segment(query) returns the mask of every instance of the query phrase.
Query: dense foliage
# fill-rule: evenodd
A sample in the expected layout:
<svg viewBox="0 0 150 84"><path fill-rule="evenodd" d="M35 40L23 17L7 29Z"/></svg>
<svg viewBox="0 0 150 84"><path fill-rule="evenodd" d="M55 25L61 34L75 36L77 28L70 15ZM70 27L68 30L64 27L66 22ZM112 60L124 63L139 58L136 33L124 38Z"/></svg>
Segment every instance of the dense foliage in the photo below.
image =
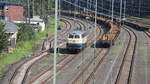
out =
<svg viewBox="0 0 150 84"><path fill-rule="evenodd" d="M8 37L5 33L4 25L5 27L5 25L1 23L0 24L0 52L1 54L2 50L6 48L8 44Z"/></svg>
<svg viewBox="0 0 150 84"><path fill-rule="evenodd" d="M18 35L18 41L24 41L31 40L35 40L36 38L36 33L34 29L28 24L18 24L21 29L19 30Z"/></svg>

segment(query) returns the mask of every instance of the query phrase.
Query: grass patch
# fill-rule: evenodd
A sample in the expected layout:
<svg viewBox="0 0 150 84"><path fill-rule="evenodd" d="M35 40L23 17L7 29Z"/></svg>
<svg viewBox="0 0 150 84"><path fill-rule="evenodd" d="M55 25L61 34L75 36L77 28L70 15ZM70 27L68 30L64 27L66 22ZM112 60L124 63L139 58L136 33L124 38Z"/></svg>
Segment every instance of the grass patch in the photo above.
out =
<svg viewBox="0 0 150 84"><path fill-rule="evenodd" d="M123 50L125 48L124 44L125 40L123 40L124 38L120 36L124 36L120 34L118 38L115 42L115 45L112 46L112 50L111 54L114 56L118 56Z"/></svg>
<svg viewBox="0 0 150 84"><path fill-rule="evenodd" d="M150 17L149 15L147 18L141 18L129 17L128 18L134 19L140 22L145 23L150 23L150 19L149 20ZM148 18L148 17L149 17L149 18Z"/></svg>
<svg viewBox="0 0 150 84"><path fill-rule="evenodd" d="M144 23L150 23L150 19L144 19L146 18L142 19L140 19L138 20Z"/></svg>
<svg viewBox="0 0 150 84"><path fill-rule="evenodd" d="M124 46L123 47L120 41L121 40L116 39L118 40L116 41L114 46L112 46L113 50L112 49L112 54L117 55L119 51L120 52L123 50Z"/></svg>
<svg viewBox="0 0 150 84"><path fill-rule="evenodd" d="M53 57L54 56L50 57L43 62L43 63L37 65L40 67L42 67L50 65L50 63L54 62L53 61ZM58 58L62 57L66 55L58 53L57 55L57 59L60 59Z"/></svg>
<svg viewBox="0 0 150 84"><path fill-rule="evenodd" d="M149 54L147 45L143 44L145 45L141 44L139 46L139 50L143 52L141 52L143 56L144 57L144 56L147 57L148 57L148 52ZM143 58L143 60L145 59Z"/></svg>
<svg viewBox="0 0 150 84"><path fill-rule="evenodd" d="M37 65L40 67L48 66L48 65L54 61L52 60L54 59L50 58L46 60L42 63Z"/></svg>
<svg viewBox="0 0 150 84"><path fill-rule="evenodd" d="M119 45L115 46L113 46L112 55L117 55L119 51L120 52L121 52L123 48L123 46Z"/></svg>
<svg viewBox="0 0 150 84"><path fill-rule="evenodd" d="M51 17L48 22L46 26L46 27L45 31L41 32L38 32L37 36L37 40L33 40L22 42L18 42L16 46L16 48L14 48L14 52L11 54L9 54L5 52L3 52L3 57L0 58L0 76L2 76L3 72L3 68L7 67L7 66L16 62L20 60L24 57L29 55L36 50L37 43L38 45L41 41L42 40L44 39L46 34L52 35L54 32L54 17Z"/></svg>

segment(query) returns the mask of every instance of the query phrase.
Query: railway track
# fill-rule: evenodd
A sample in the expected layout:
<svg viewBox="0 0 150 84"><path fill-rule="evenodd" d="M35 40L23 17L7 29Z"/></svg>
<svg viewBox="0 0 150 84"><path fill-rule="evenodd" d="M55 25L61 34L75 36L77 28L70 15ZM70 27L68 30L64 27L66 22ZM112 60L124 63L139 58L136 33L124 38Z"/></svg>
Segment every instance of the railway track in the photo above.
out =
<svg viewBox="0 0 150 84"><path fill-rule="evenodd" d="M33 57L31 57L30 59L27 59L23 61L15 70L11 78L10 78L10 84L12 84L12 82L14 78L18 72L19 70L22 66L23 65L26 64L28 61L35 59L36 57L41 56L42 54L47 53L48 55L47 50L44 50L42 51L42 48L41 51L36 54L33 54ZM69 22L66 21L66 22L64 22L65 23L65 27L67 27L67 24L69 24L71 28L71 24L69 24ZM52 38L52 36L48 37L49 40ZM45 56L42 56L45 57ZM33 65L33 64L31 66ZM66 28L67 29L67 28ZM65 32L64 32L65 33ZM23 80L24 80L24 79Z"/></svg>
<svg viewBox="0 0 150 84"><path fill-rule="evenodd" d="M83 70L81 70L81 72L76 77L71 80L71 82L69 84L85 84L85 81L87 81L89 77L90 78L98 67L98 65L100 65L103 60L107 54L107 53L104 53L104 56L98 56L101 54L106 50L106 52L108 52L108 50L107 49L102 49L102 50L100 50L95 54L95 57L91 61L89 61L89 63L87 65L85 65L85 68ZM87 75L90 72L91 72L90 75L88 76L88 78L86 78L86 75L85 77L87 80L84 81L82 78L82 77L84 77L83 75L86 74ZM90 68L90 66L94 66L94 65L97 65L93 68L93 67L91 67L92 69L89 69ZM78 82L78 80L81 80ZM98 35L99 38L100 36ZM99 60L97 60L99 58ZM97 62L98 64L96 64ZM99 60L101 60L99 61ZM93 69L93 70L92 70ZM83 81L84 81L84 82Z"/></svg>
<svg viewBox="0 0 150 84"><path fill-rule="evenodd" d="M75 78L76 79L70 80L72 81L68 84L84 84L88 83L88 80L93 77L94 77L94 74L97 69L103 61L105 57L108 53L108 49L101 49L103 50L99 50L96 54L94 58L90 61L88 63L82 71L80 72L79 73ZM100 55L101 53L101 57Z"/></svg>
<svg viewBox="0 0 150 84"><path fill-rule="evenodd" d="M62 57L58 62L58 65L60 63L64 60L68 59L70 56L68 55L66 55ZM52 65L49 69L45 69L47 70L42 73L39 73L41 74L37 76L33 79L36 79L41 76L41 75L46 73L47 72L54 67ZM66 34L66 32L70 31L69 30L63 33ZM70 24L70 28L71 28L71 24L68 22ZM66 18L65 18L66 20L68 19ZM73 58L69 59L72 60L72 59ZM79 25L81 25L80 23ZM30 71L30 68L29 69ZM31 82L30 81L30 83L31 83Z"/></svg>
<svg viewBox="0 0 150 84"><path fill-rule="evenodd" d="M78 20L71 17L63 16L63 18L70 19L68 20L73 21L72 26L74 26L75 28L74 29L77 28L82 28L84 27L81 27L85 25L83 24L82 23L77 21ZM76 27L75 26L76 24L77 26Z"/></svg>
<svg viewBox="0 0 150 84"><path fill-rule="evenodd" d="M59 36L66 34L71 28L71 23L65 18L61 19L61 21L65 23L65 27L63 28L66 28L62 31L58 31ZM54 41L54 38L51 38L55 36L54 35L50 35L52 36L48 37L49 40Z"/></svg>
<svg viewBox="0 0 150 84"><path fill-rule="evenodd" d="M144 32L150 39L150 32L148 31L144 31Z"/></svg>
<svg viewBox="0 0 150 84"><path fill-rule="evenodd" d="M115 71L112 71L110 68L110 71L105 73L102 75L101 73L101 76L96 75L95 77L102 77L107 73L108 73L108 76L105 78L101 78L99 79L97 78L95 80L94 76L92 76L88 79L86 80L88 81L81 83L84 84L90 84L94 82L96 83L94 84L99 84L100 81L97 80L99 80L103 81L105 79L104 84L111 84L109 83L114 84L131 84L126 82L125 83L125 79L129 81L131 81L133 69L134 61L135 57L132 56L132 53L136 54L135 53L136 49L136 41L135 41L137 37L136 37L134 32L133 31L128 29L128 31L126 30L128 32L129 36L129 42L128 40L127 44L129 48L126 48L124 54L124 56L122 57L119 56L115 57L113 64L108 67L113 66L112 70L115 66ZM96 74L100 73L102 72L96 72ZM126 76L125 74L129 73L127 78L127 74ZM104 66L105 63L102 65L100 66ZM125 57L125 52L127 53ZM103 71L102 69L98 71ZM135 50L132 50L133 47ZM128 71L126 70L128 67ZM92 72L91 75L93 75ZM111 73L111 78L110 76ZM106 67L102 67L104 68ZM122 70L121 68L122 66ZM130 73L130 77L129 75ZM92 80L93 78L93 82ZM116 82L117 81L119 82ZM122 81L124 82L121 82Z"/></svg>
<svg viewBox="0 0 150 84"><path fill-rule="evenodd" d="M92 60L91 60L79 74L73 79L71 81L69 84L88 84L89 82L89 80L90 82L93 77L94 79L94 75L96 74L94 74L101 65L103 61L109 52L110 49L103 49L102 47L102 50L98 51L95 56L97 56ZM118 35L113 39L116 40L119 35ZM94 69L93 67L94 65Z"/></svg>
<svg viewBox="0 0 150 84"><path fill-rule="evenodd" d="M129 28L126 26L125 27L127 28L124 28L128 33L130 37L129 40L128 45L125 51L125 53L123 57L122 62L120 66L120 68L115 81L115 84L130 84L132 76L134 63L135 57L136 48L137 44L136 46L137 42L137 37L134 31Z"/></svg>
<svg viewBox="0 0 150 84"><path fill-rule="evenodd" d="M82 30L86 30L86 28L85 24L78 19L77 20L76 19L77 23L83 25L81 26L79 27L84 29Z"/></svg>
<svg viewBox="0 0 150 84"><path fill-rule="evenodd" d="M46 77L46 74L51 72L49 71L52 71L52 65L51 68L50 68L43 72L39 75L34 78L30 83L31 84L45 84L50 80L52 79L53 75L54 74L49 75L47 79L44 80L41 78ZM57 71L57 73L60 73L62 69L66 66L74 59L78 56L81 56L82 53L80 52L77 56L73 55L70 56L65 59L62 60L57 63L59 65L60 63L61 66L58 66ZM38 81L42 80L44 81L40 82L40 83L36 80L40 80ZM84 26L83 22L82 24L81 22L80 25ZM85 28L87 27L83 27L81 28ZM87 46L90 47L90 46L91 45ZM91 42L93 41L88 41ZM44 76L44 75L45 75L45 76ZM43 76L43 77L42 77L42 76Z"/></svg>
<svg viewBox="0 0 150 84"><path fill-rule="evenodd" d="M103 49L101 50L97 50L99 51L94 53L96 53L91 60L87 61L89 62L85 64L83 69L78 73L80 74L78 74L69 81L69 84L84 84L86 80L85 80L82 78L89 79L87 77L91 77L97 68L99 64L100 65L103 60L107 54L108 53L108 49ZM101 35L100 33L102 32L100 31L99 35L97 35L97 38L98 40ZM90 73L90 75L88 76L86 75L88 74ZM103 54L101 57L100 54L101 54L103 53ZM92 67L95 66L95 68ZM84 75L86 76L83 76Z"/></svg>
<svg viewBox="0 0 150 84"><path fill-rule="evenodd" d="M27 60L28 61L23 63L20 66L16 68L15 72L14 72L13 76L11 77L11 79L10 79L10 84L22 84L22 82L21 81L23 81L25 73L25 75L28 68L26 68L30 66L30 64L33 64L36 60L38 60L49 53L48 52L41 52L40 54L36 55L36 57L31 58L31 59ZM20 75L21 77L19 77ZM23 75L23 76L22 75ZM18 77L19 77L19 78Z"/></svg>
<svg viewBox="0 0 150 84"><path fill-rule="evenodd" d="M62 61L67 59L67 58L70 56L66 55L57 63L63 62ZM48 69L52 69L53 66L52 66ZM45 73L49 70L47 70L42 73ZM40 73L39 77L41 75ZM36 76L35 80L37 78ZM80 23L79 25L81 25Z"/></svg>
<svg viewBox="0 0 150 84"><path fill-rule="evenodd" d="M40 53L34 55L32 58L28 59L22 63L21 62L20 66L17 67L14 72L9 82L9 84L23 84L24 80L26 77L25 77L28 72L30 67L39 60L44 57L48 55L49 52L47 50L43 50L45 51L41 51ZM51 39L50 36L49 39ZM65 24L67 24L66 22Z"/></svg>
<svg viewBox="0 0 150 84"><path fill-rule="evenodd" d="M44 82L41 83L41 81L46 81L50 79L53 77L53 73L51 73L52 72L53 66L51 65L50 68L47 69L41 73L38 74L37 76L33 77L33 79L31 79L30 84L43 84ZM66 65L76 57L72 55L72 56L69 56L68 55L63 58L61 60L57 62L57 64L58 66L57 66L57 70L61 70L62 68L65 67L65 65ZM43 77L46 77L46 78L43 79ZM50 73L47 75L47 73ZM65 60L66 62L64 62ZM59 64L61 64L60 66ZM51 75L49 76L49 75ZM47 77L49 77L47 78ZM45 80L46 79L46 80Z"/></svg>

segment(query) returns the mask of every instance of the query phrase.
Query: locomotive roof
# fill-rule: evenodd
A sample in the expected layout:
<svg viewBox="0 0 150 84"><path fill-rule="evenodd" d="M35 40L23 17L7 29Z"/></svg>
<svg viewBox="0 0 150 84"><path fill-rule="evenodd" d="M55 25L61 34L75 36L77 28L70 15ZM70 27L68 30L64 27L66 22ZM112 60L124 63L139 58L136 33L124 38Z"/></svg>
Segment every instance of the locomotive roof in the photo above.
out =
<svg viewBox="0 0 150 84"><path fill-rule="evenodd" d="M87 33L85 31L81 30L75 30L68 33L71 34L82 34Z"/></svg>

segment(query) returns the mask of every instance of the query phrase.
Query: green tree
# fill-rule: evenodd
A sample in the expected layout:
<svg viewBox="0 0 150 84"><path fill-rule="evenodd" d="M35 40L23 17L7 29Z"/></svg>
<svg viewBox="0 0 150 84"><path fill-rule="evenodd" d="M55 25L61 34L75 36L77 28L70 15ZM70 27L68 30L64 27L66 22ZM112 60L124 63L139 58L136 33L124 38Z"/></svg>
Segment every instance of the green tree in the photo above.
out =
<svg viewBox="0 0 150 84"><path fill-rule="evenodd" d="M5 33L5 28L4 30L5 25L1 23L0 24L0 53L2 53L2 50L6 48L7 48L8 44L8 37Z"/></svg>
<svg viewBox="0 0 150 84"><path fill-rule="evenodd" d="M18 41L24 41L31 40L35 40L36 38L36 33L34 29L28 24L19 24L20 29L21 28L18 33Z"/></svg>

